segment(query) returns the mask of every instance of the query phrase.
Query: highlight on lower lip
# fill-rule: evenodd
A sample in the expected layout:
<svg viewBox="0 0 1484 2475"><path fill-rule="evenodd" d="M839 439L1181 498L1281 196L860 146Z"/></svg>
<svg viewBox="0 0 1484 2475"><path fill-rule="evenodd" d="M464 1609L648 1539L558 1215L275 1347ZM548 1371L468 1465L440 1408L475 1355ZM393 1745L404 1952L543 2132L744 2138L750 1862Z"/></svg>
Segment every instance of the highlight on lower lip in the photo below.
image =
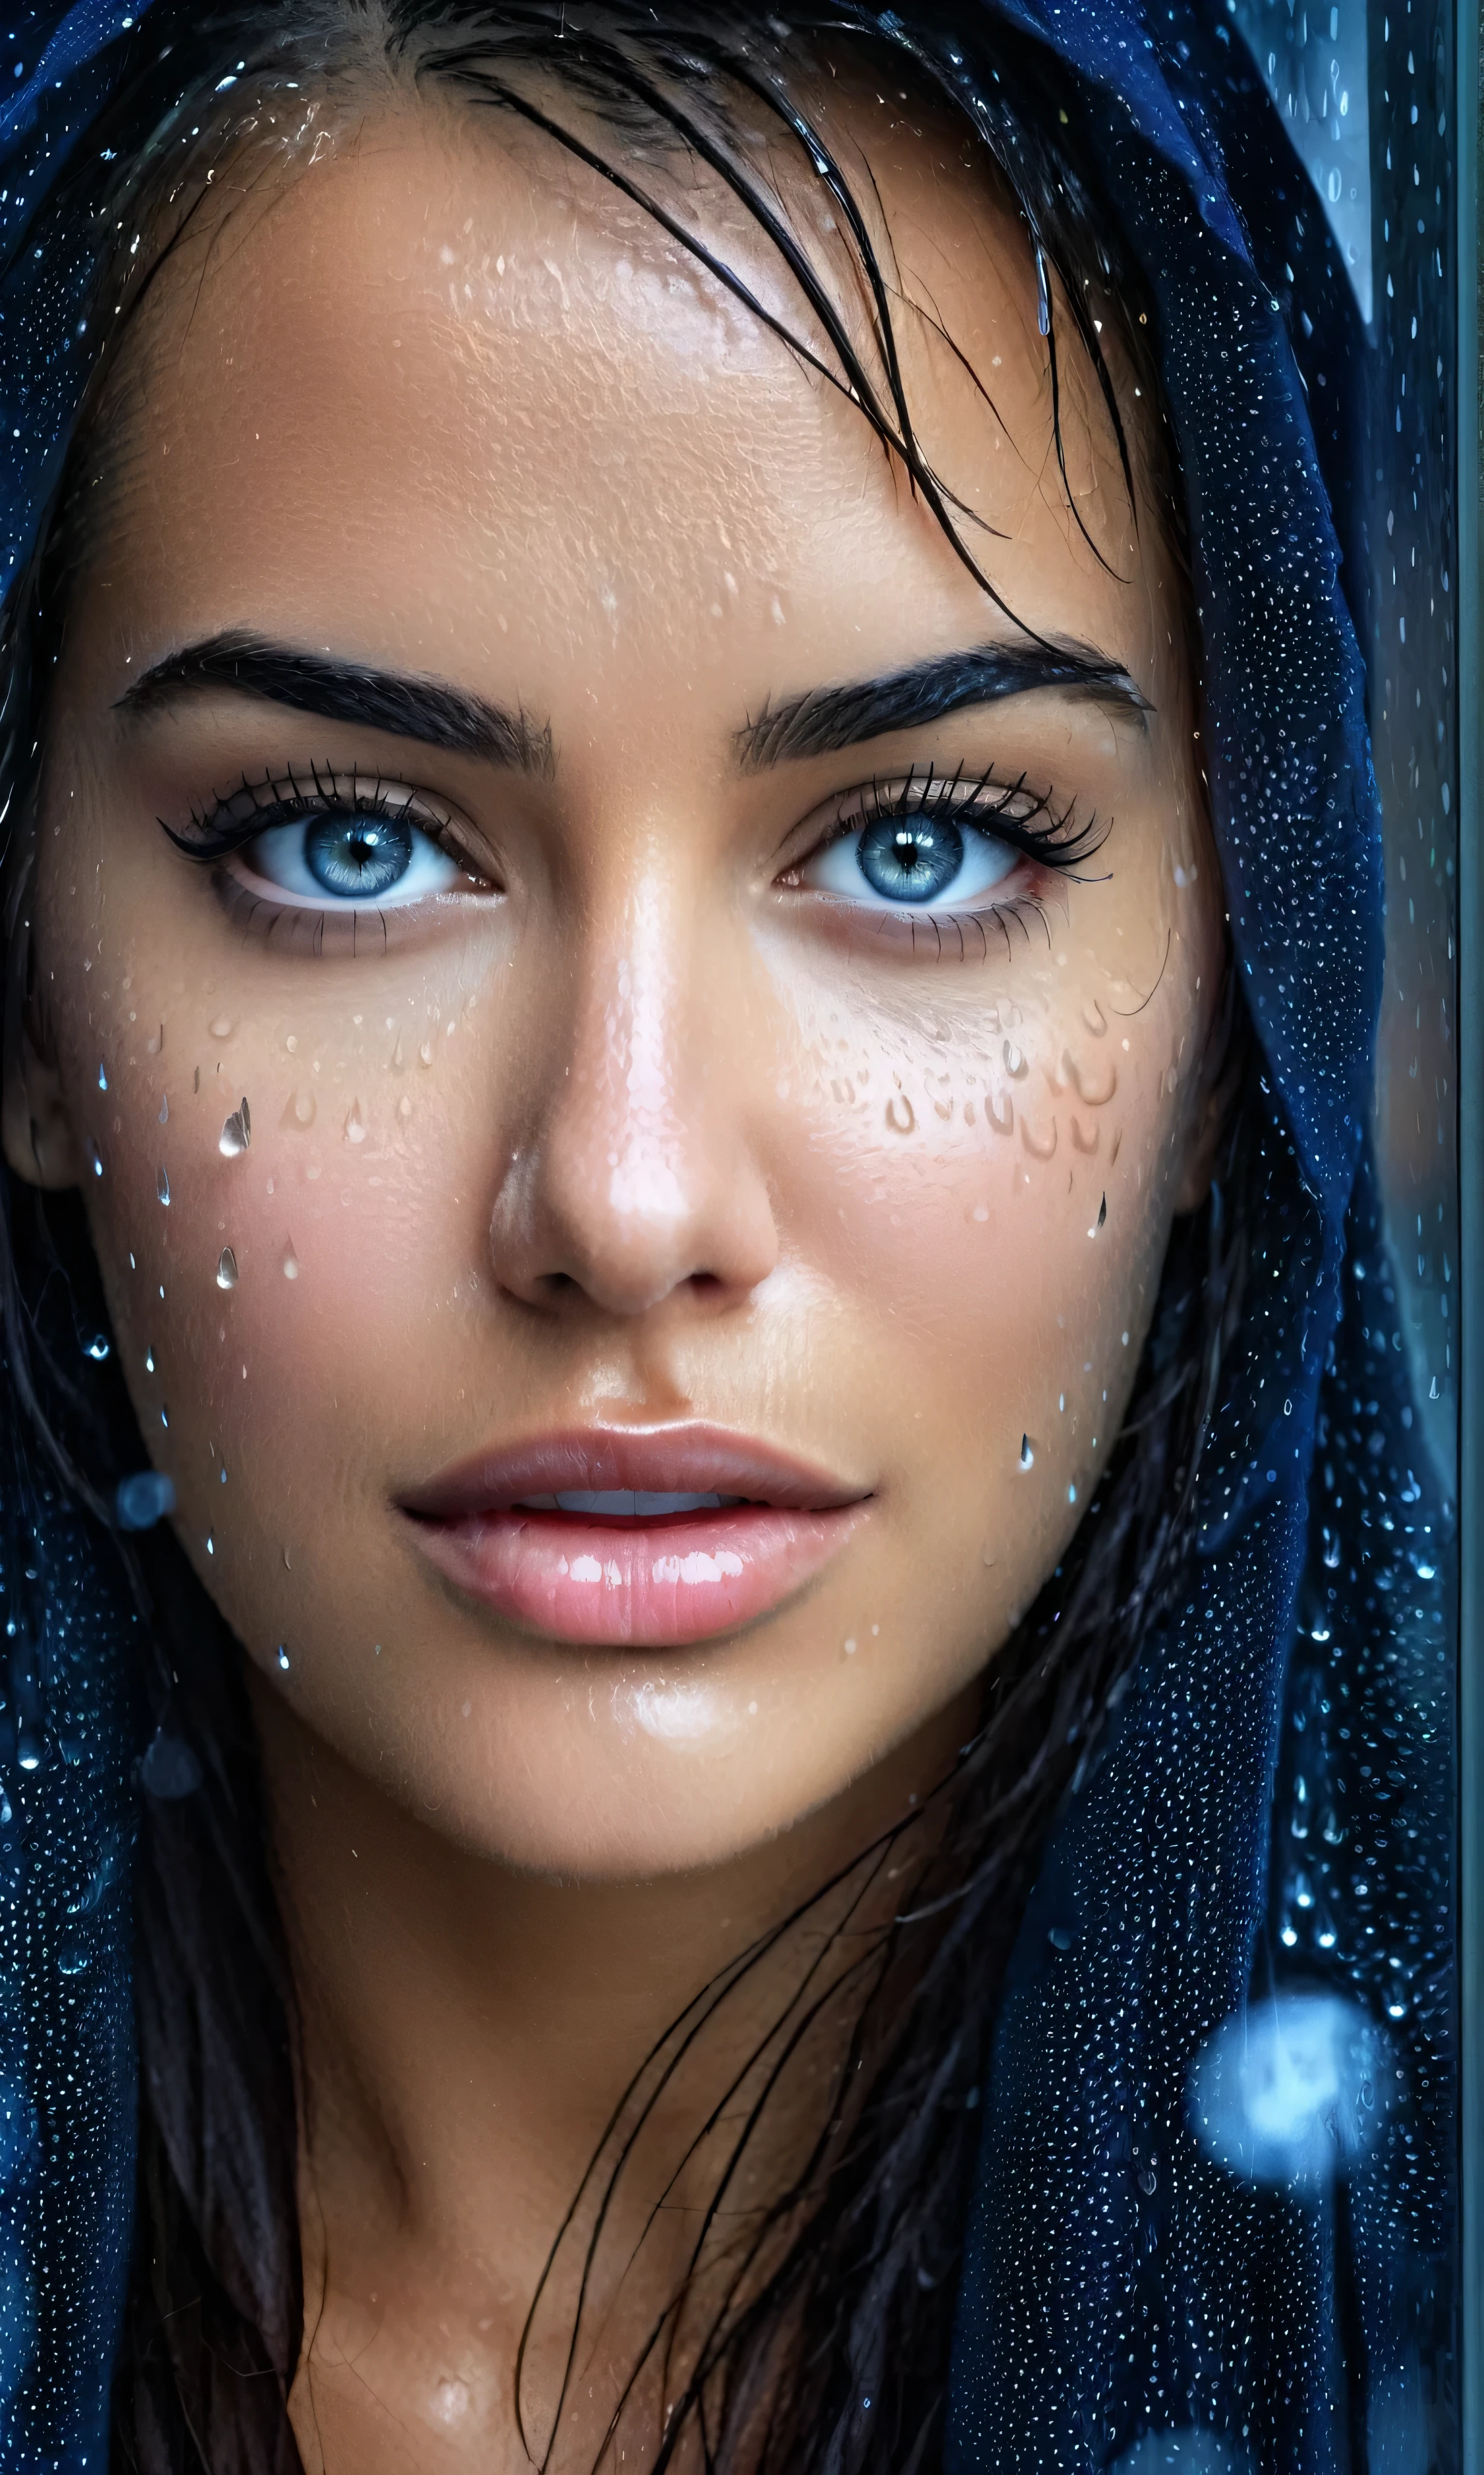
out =
<svg viewBox="0 0 1484 2475"><path fill-rule="evenodd" d="M731 1501L649 1517L522 1507L417 1523L423 1552L463 1591L547 1638L595 1646L679 1646L718 1637L770 1612L806 1584L844 1544L864 1507L860 1504L815 1510Z"/></svg>

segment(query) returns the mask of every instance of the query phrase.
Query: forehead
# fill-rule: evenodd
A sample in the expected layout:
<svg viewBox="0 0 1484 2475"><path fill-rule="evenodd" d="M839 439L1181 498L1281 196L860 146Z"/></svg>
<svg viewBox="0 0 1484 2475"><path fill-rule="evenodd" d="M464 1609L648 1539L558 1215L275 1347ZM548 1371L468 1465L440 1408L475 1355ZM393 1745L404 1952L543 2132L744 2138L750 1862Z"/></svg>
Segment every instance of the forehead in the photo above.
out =
<svg viewBox="0 0 1484 2475"><path fill-rule="evenodd" d="M686 226L804 349L791 347L647 212L542 140L445 105L373 114L262 196L251 182L170 267L133 353L111 471L106 539L126 551L129 626L140 639L176 638L239 620L265 595L282 623L342 644L361 595L397 617L402 658L449 671L471 625L542 643L546 656L647 662L669 627L695 660L736 657L738 625L749 617L834 640L847 601L854 671L877 635L886 653L899 647L905 596L924 644L981 634L993 612L920 497L839 384L829 342L752 216L704 173L638 166ZM1169 633L1157 528L1132 525L1111 431L1078 345L1062 347L1062 479L1054 440L1048 362L1025 233L951 133L898 118L886 101L837 99L830 136L870 189L913 422L931 466L964 505L961 535L1015 615L1039 631L1117 634L1131 665L1155 660ZM868 316L858 273L815 198L788 199L784 203L868 355Z"/></svg>

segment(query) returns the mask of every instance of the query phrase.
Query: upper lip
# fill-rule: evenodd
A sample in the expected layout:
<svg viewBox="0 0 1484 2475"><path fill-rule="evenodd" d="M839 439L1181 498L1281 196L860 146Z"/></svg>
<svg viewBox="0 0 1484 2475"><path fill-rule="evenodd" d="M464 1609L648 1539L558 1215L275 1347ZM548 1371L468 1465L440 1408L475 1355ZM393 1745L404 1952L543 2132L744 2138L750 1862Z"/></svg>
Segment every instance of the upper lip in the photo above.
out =
<svg viewBox="0 0 1484 2475"><path fill-rule="evenodd" d="M699 1423L637 1430L605 1428L543 1434L478 1452L399 1498L403 1510L422 1520L450 1521L512 1508L530 1497L576 1490L712 1493L794 1509L826 1510L861 1501L872 1491L767 1444Z"/></svg>

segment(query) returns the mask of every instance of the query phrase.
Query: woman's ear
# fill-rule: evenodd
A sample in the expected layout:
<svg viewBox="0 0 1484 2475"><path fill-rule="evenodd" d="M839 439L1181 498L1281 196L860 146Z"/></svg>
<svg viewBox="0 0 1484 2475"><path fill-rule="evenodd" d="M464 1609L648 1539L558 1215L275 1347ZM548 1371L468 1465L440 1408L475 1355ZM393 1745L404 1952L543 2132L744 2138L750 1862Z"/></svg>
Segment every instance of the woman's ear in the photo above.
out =
<svg viewBox="0 0 1484 2475"><path fill-rule="evenodd" d="M15 1175L35 1186L53 1190L75 1187L81 1179L81 1155L63 1096L55 1047L43 1006L28 984L35 965L29 938L25 956L15 958L13 992L8 1001L3 1076L0 1080L0 1134L7 1164Z"/></svg>

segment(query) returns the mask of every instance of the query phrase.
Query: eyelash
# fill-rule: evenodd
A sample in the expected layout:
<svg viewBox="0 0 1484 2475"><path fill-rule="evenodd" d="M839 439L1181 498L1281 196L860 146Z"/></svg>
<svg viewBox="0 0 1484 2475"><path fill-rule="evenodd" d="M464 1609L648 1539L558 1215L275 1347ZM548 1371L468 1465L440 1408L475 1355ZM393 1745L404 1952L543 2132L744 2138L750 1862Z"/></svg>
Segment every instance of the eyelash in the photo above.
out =
<svg viewBox="0 0 1484 2475"><path fill-rule="evenodd" d="M1054 793L1027 794L1024 773L1012 784L996 783L990 771L966 783L964 766L940 775L931 762L919 775L915 769L884 786L879 779L843 796L838 804L836 821L819 842L791 866L791 872L838 841L880 821L909 821L945 808L957 826L971 825L1010 845L1041 866L1079 880L1080 865L1102 848L1109 827L1094 815L1078 826L1074 801L1058 813Z"/></svg>
<svg viewBox="0 0 1484 2475"><path fill-rule="evenodd" d="M474 876L478 873L446 816L421 803L399 784L395 796L388 794L384 776L365 777L353 770L347 773L310 767L307 789L290 770L253 781L244 775L235 792L214 799L204 813L191 810L191 830L182 834L161 818L158 821L170 842L188 858L206 865L231 857L275 826L308 821L317 816L341 813L411 824ZM243 798L253 803L245 813L232 816L234 805Z"/></svg>

